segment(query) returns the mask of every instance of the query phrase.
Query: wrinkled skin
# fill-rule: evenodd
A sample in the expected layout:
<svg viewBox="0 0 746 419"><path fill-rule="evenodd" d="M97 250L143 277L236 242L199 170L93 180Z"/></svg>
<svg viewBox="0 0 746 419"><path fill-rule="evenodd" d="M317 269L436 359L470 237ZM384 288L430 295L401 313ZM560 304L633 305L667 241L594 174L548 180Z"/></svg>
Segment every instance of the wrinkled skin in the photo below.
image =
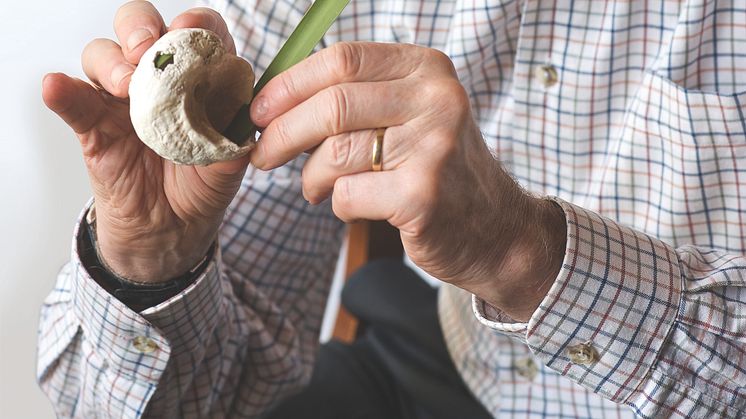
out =
<svg viewBox="0 0 746 419"><path fill-rule="evenodd" d="M206 167L177 165L159 157L139 140L130 122L127 92L131 75L142 54L168 29L199 27L218 33L229 52L235 54L235 46L221 17L214 11L202 8L190 10L176 17L168 28L155 8L148 2L137 1L125 4L117 12L114 25L119 43L105 39L96 39L87 45L82 55L83 68L91 83L71 78L63 74L48 74L43 81L43 98L48 107L59 115L76 133L80 143L96 203L96 226L100 252L106 264L116 273L129 279L145 282L167 280L187 271L203 258L214 238L226 208L237 191L248 164L248 156L236 160L217 163Z"/></svg>
<svg viewBox="0 0 746 419"><path fill-rule="evenodd" d="M278 167L305 150L314 150L303 170L303 192L308 201L315 204L331 196L334 212L343 220L369 219L386 220L400 230L403 246L414 262L432 275L476 294L516 319L527 320L538 305L559 271L565 244L565 224L563 212L554 203L529 196L510 177L486 147L472 114L468 95L459 82L449 57L435 50L412 45L359 42L337 44L314 55L269 82L252 104L251 115L258 126L265 127L251 162L261 170ZM383 172L371 172L371 156L376 127L387 127L383 143Z"/></svg>
<svg viewBox="0 0 746 419"><path fill-rule="evenodd" d="M399 229L404 247L415 263L436 277L470 291L516 320L527 321L558 274L565 247L565 226L563 212L552 202L529 196L511 178L485 146L471 112L469 99L448 57L435 50L412 45L369 43L339 43L315 54L269 82L252 104L251 117L264 132L250 159L257 168L267 170L286 163L304 151L311 153L303 172L303 192L308 201L315 204L331 196L334 213L343 220L384 219ZM215 236L224 211L237 190L249 159L224 162L205 167L174 166L144 147L133 132L128 117L127 90L129 75L142 54L165 29L159 13L147 2L134 2L124 5L117 14L114 27L123 47L109 40L94 40L82 53L85 72L100 89L58 73L44 79L44 101L78 133L96 200L100 251L112 270L131 279L156 282L186 271L201 259ZM236 51L222 19L211 10L194 9L177 17L170 27L202 27L218 33L229 50ZM383 145L383 172L371 172L371 149L376 127L387 127ZM151 39L136 38L142 28Z"/></svg>

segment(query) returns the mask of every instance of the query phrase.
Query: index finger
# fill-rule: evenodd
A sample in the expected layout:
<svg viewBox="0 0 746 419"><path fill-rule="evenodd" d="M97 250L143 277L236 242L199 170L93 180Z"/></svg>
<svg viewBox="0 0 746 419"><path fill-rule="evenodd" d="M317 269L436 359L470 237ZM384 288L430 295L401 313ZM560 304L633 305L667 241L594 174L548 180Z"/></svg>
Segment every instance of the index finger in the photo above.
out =
<svg viewBox="0 0 746 419"><path fill-rule="evenodd" d="M405 78L418 70L424 63L429 62L428 57L432 50L422 47L405 44L361 42L340 42L314 54L273 78L267 84L252 102L251 111L252 120L260 127L266 127L273 119L331 85L353 82L391 81Z"/></svg>
<svg viewBox="0 0 746 419"><path fill-rule="evenodd" d="M122 49L125 59L132 64L137 64L145 51L166 31L165 24L162 17L155 7L150 2L138 0L134 0L127 3L120 7L115 16L114 23L114 29Z"/></svg>

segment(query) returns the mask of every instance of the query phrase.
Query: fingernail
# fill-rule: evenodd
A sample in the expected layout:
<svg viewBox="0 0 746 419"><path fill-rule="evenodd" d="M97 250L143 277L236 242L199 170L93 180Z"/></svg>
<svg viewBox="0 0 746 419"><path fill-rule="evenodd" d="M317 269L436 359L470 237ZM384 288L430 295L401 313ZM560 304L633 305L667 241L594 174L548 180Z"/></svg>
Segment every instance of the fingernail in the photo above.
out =
<svg viewBox="0 0 746 419"><path fill-rule="evenodd" d="M253 101L254 105L254 111L253 113L254 119L259 119L266 115L268 108L268 102L265 96L259 96Z"/></svg>
<svg viewBox="0 0 746 419"><path fill-rule="evenodd" d="M153 37L152 33L146 29L141 28L132 32L127 40L127 47L129 51L133 51L140 45Z"/></svg>
<svg viewBox="0 0 746 419"><path fill-rule="evenodd" d="M128 76L133 73L134 67L130 65L125 63L121 63L113 68L111 75L111 80L114 87L119 87L122 81Z"/></svg>

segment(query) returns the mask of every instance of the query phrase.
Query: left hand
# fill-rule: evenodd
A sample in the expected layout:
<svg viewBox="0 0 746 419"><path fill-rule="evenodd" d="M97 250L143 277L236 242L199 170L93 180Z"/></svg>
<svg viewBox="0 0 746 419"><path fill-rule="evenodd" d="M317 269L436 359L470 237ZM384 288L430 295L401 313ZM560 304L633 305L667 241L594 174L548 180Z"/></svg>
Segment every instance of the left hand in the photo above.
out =
<svg viewBox="0 0 746 419"><path fill-rule="evenodd" d="M338 43L317 53L270 81L252 103L251 116L257 126L266 127L251 160L258 169L269 170L285 163L307 150L312 150L302 174L304 195L310 203L319 203L331 195L334 213L345 222L360 219L386 220L399 229L404 249L416 264L435 277L472 292L516 320L526 322L545 295L559 271L565 248L565 220L561 209L553 203L530 196L516 184L486 147L471 111L469 97L459 82L450 58L437 50L406 44ZM377 127L387 127L383 143L383 171L371 172L371 155Z"/></svg>

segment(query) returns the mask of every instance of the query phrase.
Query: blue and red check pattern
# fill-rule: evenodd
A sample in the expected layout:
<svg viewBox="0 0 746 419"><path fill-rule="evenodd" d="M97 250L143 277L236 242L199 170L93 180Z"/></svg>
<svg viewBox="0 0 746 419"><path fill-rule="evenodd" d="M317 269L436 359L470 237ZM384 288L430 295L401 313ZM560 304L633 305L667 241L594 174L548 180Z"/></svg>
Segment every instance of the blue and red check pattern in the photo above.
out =
<svg viewBox="0 0 746 419"><path fill-rule="evenodd" d="M469 294L449 286L441 288L439 306L442 327L454 362L472 392L495 416L548 417L706 417L740 417L746 412L746 141L746 4L739 0L594 1L590 0L352 1L323 41L368 40L417 43L439 49L452 57L488 145L528 191L555 196L567 216L568 238L563 268L544 301L527 324L514 323ZM39 379L61 416L156 416L252 416L305 381L317 342L319 323L343 229L327 205L307 207L300 193L301 159L268 174L250 170L220 232L221 249L203 277L179 296L139 314L129 310L90 280L75 251L43 308L39 338ZM240 51L261 72L302 15L310 1L218 0L210 4L225 16ZM586 341L598 353L598 361L586 365L574 364L566 349ZM536 67L551 64L559 75L557 84L545 87L535 76ZM159 348L146 354L133 347L134 336L149 336Z"/></svg>

